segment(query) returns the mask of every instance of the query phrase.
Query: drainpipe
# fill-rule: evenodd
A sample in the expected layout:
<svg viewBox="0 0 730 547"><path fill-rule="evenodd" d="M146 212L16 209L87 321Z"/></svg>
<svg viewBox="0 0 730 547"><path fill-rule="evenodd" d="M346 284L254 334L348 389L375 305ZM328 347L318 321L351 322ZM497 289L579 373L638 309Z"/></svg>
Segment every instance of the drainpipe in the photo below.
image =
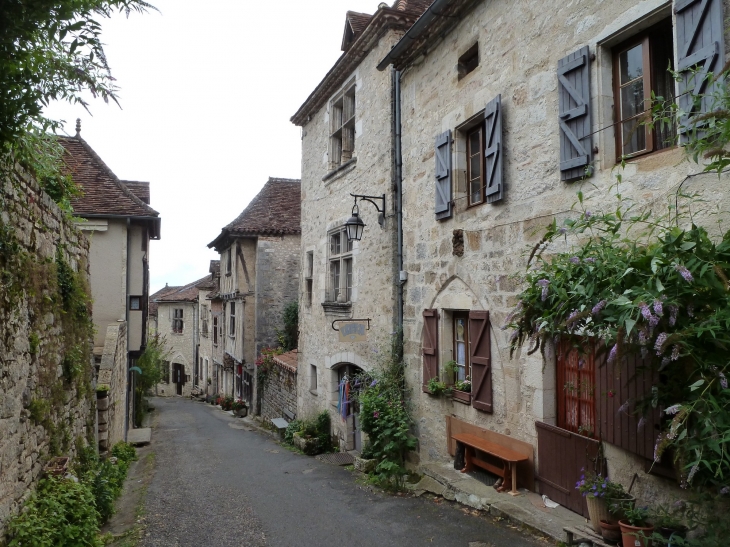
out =
<svg viewBox="0 0 730 547"><path fill-rule="evenodd" d="M396 196L397 244L397 267L399 274L397 285L397 327L402 338L404 307L403 296L403 286L407 278L407 274L403 269L403 223L402 200L403 196L401 132L401 90L400 86L401 72L397 70L392 70L392 77L394 100L394 120L395 174Z"/></svg>
<svg viewBox="0 0 730 547"><path fill-rule="evenodd" d="M130 277L130 262L129 258L130 254L131 234L131 220L128 216L126 219L126 239L127 239L124 259L126 266L126 275L124 297L125 317L127 333L126 351L127 355L127 367L126 371L127 377L127 389L125 395L126 400L125 409L125 420L124 441L127 442L127 433L129 428L130 400L131 393L132 417L134 421L134 414L135 410L134 406L133 375L130 370L131 364L129 354L129 336L130 332L129 325L129 301L128 297L129 293Z"/></svg>

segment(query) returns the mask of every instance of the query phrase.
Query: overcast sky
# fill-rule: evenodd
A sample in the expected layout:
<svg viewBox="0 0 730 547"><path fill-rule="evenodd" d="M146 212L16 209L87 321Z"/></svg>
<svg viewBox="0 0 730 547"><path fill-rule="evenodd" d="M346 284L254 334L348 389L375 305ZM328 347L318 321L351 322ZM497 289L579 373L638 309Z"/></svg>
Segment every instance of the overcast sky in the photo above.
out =
<svg viewBox="0 0 730 547"><path fill-rule="evenodd" d="M66 133L73 135L76 117L82 120L81 134L120 179L151 182L151 205L162 214L162 239L151 244L151 292L168 284L181 286L208 274L209 261L219 257L205 246L247 206L269 177L300 178L301 168L300 129L288 121L338 58L347 10L374 13L380 0L286 0L254 2L250 0L148 0L161 11L142 15L118 16L104 22L103 35L108 60L120 89L121 110L100 100L91 101L91 115L82 108L58 103L46 112L53 118L66 120Z"/></svg>

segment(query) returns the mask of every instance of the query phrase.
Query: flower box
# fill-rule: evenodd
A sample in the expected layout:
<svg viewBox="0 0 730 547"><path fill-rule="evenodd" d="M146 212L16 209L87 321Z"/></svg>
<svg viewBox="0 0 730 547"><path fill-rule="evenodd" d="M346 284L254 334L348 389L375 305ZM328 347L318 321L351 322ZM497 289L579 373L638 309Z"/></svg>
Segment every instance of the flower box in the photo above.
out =
<svg viewBox="0 0 730 547"><path fill-rule="evenodd" d="M48 463L45 468L46 474L54 476L59 476L63 477L67 473L69 458L67 457L53 457Z"/></svg>
<svg viewBox="0 0 730 547"><path fill-rule="evenodd" d="M452 389L452 397L454 400L464 404L471 404L471 393L469 392L461 391L456 389Z"/></svg>

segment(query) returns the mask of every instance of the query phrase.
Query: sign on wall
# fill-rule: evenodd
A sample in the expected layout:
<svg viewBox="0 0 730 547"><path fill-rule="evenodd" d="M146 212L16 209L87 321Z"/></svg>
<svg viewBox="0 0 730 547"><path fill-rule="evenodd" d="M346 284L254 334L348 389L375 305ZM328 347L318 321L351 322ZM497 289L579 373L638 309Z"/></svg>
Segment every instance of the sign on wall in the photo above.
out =
<svg viewBox="0 0 730 547"><path fill-rule="evenodd" d="M369 330L369 320L364 320L338 321L340 324L338 329L339 339L340 342L363 342L367 341L367 330Z"/></svg>

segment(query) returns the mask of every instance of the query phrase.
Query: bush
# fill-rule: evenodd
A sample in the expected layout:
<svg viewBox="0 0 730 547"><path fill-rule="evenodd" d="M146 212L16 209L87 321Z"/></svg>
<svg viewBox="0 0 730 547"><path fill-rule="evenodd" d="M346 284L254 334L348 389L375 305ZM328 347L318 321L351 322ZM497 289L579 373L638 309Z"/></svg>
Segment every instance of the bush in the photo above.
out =
<svg viewBox="0 0 730 547"><path fill-rule="evenodd" d="M331 419L328 411L323 411L314 418L299 420L292 420L285 431L284 438L285 443L292 444L294 434L298 433L301 437L311 439L316 439L316 443L313 443L309 449L304 451L309 455L314 455L332 451L331 423Z"/></svg>

